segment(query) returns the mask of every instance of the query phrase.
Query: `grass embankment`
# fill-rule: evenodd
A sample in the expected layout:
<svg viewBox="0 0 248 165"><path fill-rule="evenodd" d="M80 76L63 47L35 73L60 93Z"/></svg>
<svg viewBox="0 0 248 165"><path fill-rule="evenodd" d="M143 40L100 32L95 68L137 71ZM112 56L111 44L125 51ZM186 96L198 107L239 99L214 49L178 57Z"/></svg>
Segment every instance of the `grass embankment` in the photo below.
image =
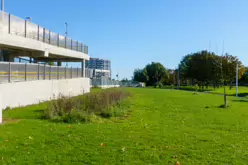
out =
<svg viewBox="0 0 248 165"><path fill-rule="evenodd" d="M43 110L47 104L36 105L22 108L18 108L11 111L4 112L4 119L17 119L20 121L14 121L0 126L0 164L89 164L174 164L179 161L182 165L203 164L248 164L247 153L248 140L247 142L248 120L247 102L229 97L229 108L225 109L219 107L223 102L223 97L201 93L194 95L189 92L170 90L144 89L136 89L131 88L125 89L132 93L132 97L128 99L129 103L124 106L133 112L126 118L112 120L108 119L102 123L69 124L55 123L40 119Z"/></svg>

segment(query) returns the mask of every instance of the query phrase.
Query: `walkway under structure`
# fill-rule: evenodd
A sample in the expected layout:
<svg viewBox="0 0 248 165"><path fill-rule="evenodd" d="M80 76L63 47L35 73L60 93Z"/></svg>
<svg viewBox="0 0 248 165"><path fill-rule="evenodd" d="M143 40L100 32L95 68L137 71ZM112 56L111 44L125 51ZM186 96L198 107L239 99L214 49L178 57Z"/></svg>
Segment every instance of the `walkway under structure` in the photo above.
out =
<svg viewBox="0 0 248 165"><path fill-rule="evenodd" d="M90 79L86 77L85 68L85 61L89 60L88 49L89 47L78 41L53 32L29 21L17 17L2 11L0 11L0 88L0 124L2 121L2 109L9 107L15 107L38 103L42 101L46 101L56 97L61 94L67 96L74 96L86 93L90 91ZM81 62L81 68L68 68L64 66L61 66L62 62ZM36 64L27 64L15 63L14 58L29 57L30 61L31 62ZM45 64L49 62L56 62L57 66L50 66Z"/></svg>

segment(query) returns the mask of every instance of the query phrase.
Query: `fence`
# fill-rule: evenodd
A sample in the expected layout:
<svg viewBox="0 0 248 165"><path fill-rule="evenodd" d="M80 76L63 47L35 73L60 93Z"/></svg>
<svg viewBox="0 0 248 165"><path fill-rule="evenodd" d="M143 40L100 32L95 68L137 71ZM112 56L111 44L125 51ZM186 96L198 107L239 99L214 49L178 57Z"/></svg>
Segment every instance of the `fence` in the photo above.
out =
<svg viewBox="0 0 248 165"><path fill-rule="evenodd" d="M0 18L2 18L2 24L0 24L0 28L2 28L5 33L7 33L37 40L51 45L60 47L88 54L88 46L87 46L80 42L73 40L72 39L53 32L36 24L34 24L28 21L4 12L0 10Z"/></svg>
<svg viewBox="0 0 248 165"><path fill-rule="evenodd" d="M120 82L115 80L111 80L105 77L100 77L102 78L91 78L91 79L90 83L92 87L118 87L120 86Z"/></svg>
<svg viewBox="0 0 248 165"><path fill-rule="evenodd" d="M61 66L52 66L44 64L30 64L24 63L4 62L0 62L0 83L9 82L32 81L30 80L44 80L65 79L69 79L74 78L83 77L82 68L76 68Z"/></svg>

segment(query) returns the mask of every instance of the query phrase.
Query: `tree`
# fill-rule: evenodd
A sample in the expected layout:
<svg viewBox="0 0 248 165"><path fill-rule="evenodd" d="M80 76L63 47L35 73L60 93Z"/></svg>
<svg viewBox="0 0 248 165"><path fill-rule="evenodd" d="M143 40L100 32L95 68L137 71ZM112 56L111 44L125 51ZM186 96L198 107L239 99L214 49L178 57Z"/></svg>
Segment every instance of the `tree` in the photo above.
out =
<svg viewBox="0 0 248 165"><path fill-rule="evenodd" d="M133 80L136 81L141 82L145 82L147 86L152 85L159 85L157 84L161 83L165 84L169 79L169 73L165 67L160 63L158 63L152 62L151 64L147 64L145 68L143 69L135 69L133 75Z"/></svg>
<svg viewBox="0 0 248 165"><path fill-rule="evenodd" d="M46 62L47 65L54 66L55 65L54 62Z"/></svg>
<svg viewBox="0 0 248 165"><path fill-rule="evenodd" d="M127 82L130 81L126 78L124 78L120 81L123 82Z"/></svg>
<svg viewBox="0 0 248 165"><path fill-rule="evenodd" d="M238 77L240 80L245 72L245 70L244 65L243 67L241 60L240 62L236 56L233 56L228 54L224 54L226 55L222 57L223 59L223 73L225 84L229 83L230 89L232 88L233 81L235 81L236 77L236 68L238 64L239 69L238 76Z"/></svg>
<svg viewBox="0 0 248 165"><path fill-rule="evenodd" d="M150 64L146 65L145 69L143 70L146 70L148 78L147 85L158 85L160 83L165 83L167 79L168 81L169 75L169 74L166 68L160 63L153 62Z"/></svg>
<svg viewBox="0 0 248 165"><path fill-rule="evenodd" d="M133 75L133 80L139 82L147 82L148 81L148 77L147 74L146 69L135 69Z"/></svg>

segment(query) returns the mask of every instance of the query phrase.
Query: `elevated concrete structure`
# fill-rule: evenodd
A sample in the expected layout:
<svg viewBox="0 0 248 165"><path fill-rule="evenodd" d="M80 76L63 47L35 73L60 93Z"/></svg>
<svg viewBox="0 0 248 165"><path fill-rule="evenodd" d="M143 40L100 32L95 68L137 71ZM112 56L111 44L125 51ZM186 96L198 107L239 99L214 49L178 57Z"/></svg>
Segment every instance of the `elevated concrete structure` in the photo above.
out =
<svg viewBox="0 0 248 165"><path fill-rule="evenodd" d="M85 60L89 60L88 51L88 46L85 45L79 42L50 31L36 24L27 21L4 12L0 11L0 50L3 50L11 52L10 56L14 57L23 56L31 57L38 60L45 61L58 61L65 62L69 61L74 62Z"/></svg>
<svg viewBox="0 0 248 165"><path fill-rule="evenodd" d="M7 81L12 83L6 83L0 84L0 123L2 123L2 109L9 107L15 107L28 105L38 103L42 101L46 101L58 96L60 94L74 96L89 92L90 90L90 79L85 77L85 61L89 60L88 51L88 47L82 43L79 42L55 33L36 24L27 21L4 12L0 11L0 61L9 61L9 67L4 67L4 76L8 74L9 81ZM34 59L35 63L42 62L57 62L58 66L60 66L62 62L81 62L81 77L68 79L64 79L52 80L45 80L27 81L27 66L25 63L25 70L21 72L25 74L25 82L11 82L10 80L12 72L10 63L13 62L15 57L29 57ZM18 67L15 72L19 74L20 70ZM44 73L47 71L44 68ZM56 73L61 73L57 71Z"/></svg>

